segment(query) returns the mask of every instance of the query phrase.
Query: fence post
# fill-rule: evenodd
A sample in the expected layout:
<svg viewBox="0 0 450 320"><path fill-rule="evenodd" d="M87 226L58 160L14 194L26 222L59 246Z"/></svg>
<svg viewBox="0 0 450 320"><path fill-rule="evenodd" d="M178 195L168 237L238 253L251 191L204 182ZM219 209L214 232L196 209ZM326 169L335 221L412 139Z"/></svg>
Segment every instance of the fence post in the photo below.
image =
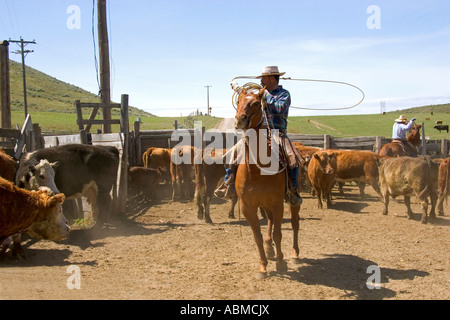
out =
<svg viewBox="0 0 450 320"><path fill-rule="evenodd" d="M329 135L324 135L324 149L330 149L331 143L331 136Z"/></svg>
<svg viewBox="0 0 450 320"><path fill-rule="evenodd" d="M128 186L127 182L128 176L128 149L129 145L128 141L129 137L128 99L128 95L124 94L121 97L121 133L123 133L123 144L122 157L120 165L120 172L118 192L118 213L120 217L125 217L126 213L127 195L127 190Z"/></svg>
<svg viewBox="0 0 450 320"><path fill-rule="evenodd" d="M424 157L427 153L426 152L426 144L425 133L424 124L423 121L421 125L422 125L421 129L422 133L422 154Z"/></svg>
<svg viewBox="0 0 450 320"><path fill-rule="evenodd" d="M448 141L447 139L443 139L441 142L441 153L443 158L446 158L448 153Z"/></svg>
<svg viewBox="0 0 450 320"><path fill-rule="evenodd" d="M75 101L75 105L77 116L77 122L79 129L80 130L84 130L84 126L82 122L83 120L81 105L80 99Z"/></svg>
<svg viewBox="0 0 450 320"><path fill-rule="evenodd" d="M382 145L382 138L384 138L380 136L376 136L376 138L374 152L378 154L380 152Z"/></svg>
<svg viewBox="0 0 450 320"><path fill-rule="evenodd" d="M134 141L135 159L134 164L136 165L140 165L142 164L141 149L140 129L140 121L135 121L134 124Z"/></svg>

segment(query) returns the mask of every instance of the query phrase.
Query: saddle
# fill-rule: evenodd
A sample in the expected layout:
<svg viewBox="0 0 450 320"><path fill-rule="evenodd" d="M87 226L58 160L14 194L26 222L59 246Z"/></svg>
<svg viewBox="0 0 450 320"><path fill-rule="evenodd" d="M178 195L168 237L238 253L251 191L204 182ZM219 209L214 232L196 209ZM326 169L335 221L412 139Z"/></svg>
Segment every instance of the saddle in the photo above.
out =
<svg viewBox="0 0 450 320"><path fill-rule="evenodd" d="M414 145L409 142L410 141L404 140L395 139L391 141L396 144L400 145L403 151L406 156L416 157L417 155L416 149Z"/></svg>

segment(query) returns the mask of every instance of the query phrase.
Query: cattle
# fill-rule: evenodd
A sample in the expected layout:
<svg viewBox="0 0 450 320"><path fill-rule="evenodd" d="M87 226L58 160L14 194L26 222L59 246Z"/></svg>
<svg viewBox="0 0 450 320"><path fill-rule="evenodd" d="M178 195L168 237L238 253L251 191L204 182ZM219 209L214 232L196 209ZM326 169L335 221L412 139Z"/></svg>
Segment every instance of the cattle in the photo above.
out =
<svg viewBox="0 0 450 320"><path fill-rule="evenodd" d="M66 239L69 235L70 229L67 224L67 221L62 213L62 204L65 198L63 194L54 194L48 187L41 187L39 191L28 190L15 186L12 182L0 177L0 245L9 237L24 231L33 237L56 241ZM3 255L7 247L5 246L0 255Z"/></svg>
<svg viewBox="0 0 450 320"><path fill-rule="evenodd" d="M106 147L76 144L70 144L45 149L41 149L25 155L20 161L16 176L16 185L25 187L27 178L30 172L29 168L43 159L47 159L50 163L59 162L55 169L55 182L56 186L60 192L64 193L67 199L74 199L84 195L91 205L93 212L95 221L102 223L108 220L111 209L111 197L110 193L117 180L117 173L119 162L119 151L114 147Z"/></svg>
<svg viewBox="0 0 450 320"><path fill-rule="evenodd" d="M342 150L328 149L324 151L336 154L337 158L336 181L339 182L339 189L340 193L343 193L342 186L343 183L353 181L357 183L360 190L361 198L365 197L364 189L366 184L370 184L380 197L381 199L381 194L379 186L379 174L378 170L379 164L379 160L386 157L370 151L352 150Z"/></svg>
<svg viewBox="0 0 450 320"><path fill-rule="evenodd" d="M200 152L196 156L197 158L202 156L201 160L195 161L195 188L194 201L197 206L197 217L201 220L205 219L206 223L213 223L210 214L210 203L214 193L214 191L218 184L224 177L225 173L225 169L222 158L226 150L220 150L216 149L214 150L206 150L203 155L203 157ZM234 213L234 208L238 199L235 195L232 199L231 207L228 216L233 219L235 218Z"/></svg>
<svg viewBox="0 0 450 320"><path fill-rule="evenodd" d="M59 193L59 191L55 184L54 180L55 174L54 167L56 167L58 163L50 163L46 160L40 160L38 164L29 166L28 171L24 178L22 187L28 190L33 190L37 191L40 187L44 186L49 188L55 194ZM11 239L5 240L3 245L2 252L6 251L10 243L13 242L13 255L22 254L23 250L21 246L21 234L20 233L13 235ZM14 179L10 181L14 182Z"/></svg>
<svg viewBox="0 0 450 320"><path fill-rule="evenodd" d="M305 161L304 162L301 166L300 175L301 179L300 180L302 184L301 188L307 190L311 190L311 184L310 182L307 174L308 168L309 163L313 154L323 149L316 147L305 146L300 142L294 142L296 141L292 142L295 148L296 148L300 155Z"/></svg>
<svg viewBox="0 0 450 320"><path fill-rule="evenodd" d="M160 169L155 169L143 167L134 166L129 168L128 175L128 196L132 197L142 193L144 198L151 199L155 197L155 192L158 188L159 183L162 175Z"/></svg>
<svg viewBox="0 0 450 320"><path fill-rule="evenodd" d="M444 131L446 131L448 134L449 130L449 126L447 125L437 125L433 127L435 129L439 131L439 132Z"/></svg>
<svg viewBox="0 0 450 320"><path fill-rule="evenodd" d="M16 166L16 161L10 156L2 149L0 147L0 177L2 177L10 181L14 182L14 178Z"/></svg>
<svg viewBox="0 0 450 320"><path fill-rule="evenodd" d="M155 169L159 169L165 178L169 179L170 172L171 154L172 149L165 148L151 147L146 150L142 156L143 164L144 167Z"/></svg>
<svg viewBox="0 0 450 320"><path fill-rule="evenodd" d="M438 206L438 212L439 216L444 215L443 204L444 199L448 199L447 198L450 193L450 187L449 189L450 180L450 158L447 158L441 162L439 166L438 187L438 196L439 194L437 208Z"/></svg>
<svg viewBox="0 0 450 320"><path fill-rule="evenodd" d="M413 219L413 214L410 205L410 197L414 194L421 204L422 210L422 214L421 223L427 223L428 197L430 197L431 203L430 217L434 217L437 197L438 164L432 161L429 156L415 158L409 157L399 157L381 160L379 169L381 190L384 204L383 211L383 215L387 215L388 211L389 197L404 196L404 201L407 208L407 214L409 219Z"/></svg>
<svg viewBox="0 0 450 320"><path fill-rule="evenodd" d="M177 146L172 149L171 154L170 170L172 186L172 201L178 198L187 199L192 199L193 193L193 183L195 174L194 163L194 159L199 152L199 150L194 147L189 145L183 146Z"/></svg>
<svg viewBox="0 0 450 320"><path fill-rule="evenodd" d="M313 155L310 162L308 166L308 176L312 185L312 186L316 193L318 198L318 208L323 208L322 201L322 196L326 200L327 208L330 208L332 206L331 197L331 191L335 183L335 179L337 167L337 157L335 153L330 153L325 151L321 151L314 154Z"/></svg>

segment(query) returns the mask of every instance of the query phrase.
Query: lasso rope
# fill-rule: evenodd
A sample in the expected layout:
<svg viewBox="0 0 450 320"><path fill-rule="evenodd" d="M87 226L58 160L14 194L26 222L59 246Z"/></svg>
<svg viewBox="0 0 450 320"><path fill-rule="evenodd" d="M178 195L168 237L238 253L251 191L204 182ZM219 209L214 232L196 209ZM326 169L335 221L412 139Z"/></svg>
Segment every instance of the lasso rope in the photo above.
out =
<svg viewBox="0 0 450 320"><path fill-rule="evenodd" d="M346 82L329 80L307 79L295 79L288 77L279 78L282 80L300 81L307 82L311 82L330 83L344 85L352 87L356 89L361 92L362 98L355 104L347 107L337 108L312 108L293 106L291 104L290 108L300 109L307 110L317 110L321 111L334 110L344 110L354 108L361 104L365 98L365 94L362 89L356 86ZM252 90L260 90L262 89L261 85L254 83L250 82L245 84L241 87L237 87L234 81L237 79L259 79L258 77L252 76L239 76L232 79L231 84L234 91L232 98L232 104L235 109L237 108L237 103L240 92L244 87L247 91Z"/></svg>

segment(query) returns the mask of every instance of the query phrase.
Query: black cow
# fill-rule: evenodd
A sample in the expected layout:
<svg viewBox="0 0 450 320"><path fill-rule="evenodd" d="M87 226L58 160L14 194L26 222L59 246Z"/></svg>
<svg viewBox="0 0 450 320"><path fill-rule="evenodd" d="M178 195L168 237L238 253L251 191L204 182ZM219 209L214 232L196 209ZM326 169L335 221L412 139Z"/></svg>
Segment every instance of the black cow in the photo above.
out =
<svg viewBox="0 0 450 320"><path fill-rule="evenodd" d="M434 126L434 130L435 129L439 130L439 132L443 131L447 131L448 134L449 130L449 126L447 125L438 125Z"/></svg>
<svg viewBox="0 0 450 320"><path fill-rule="evenodd" d="M16 174L16 184L20 187L26 187L27 180L30 176L29 168L37 163L42 159L46 159L50 162L57 162L58 164L55 168L55 183L60 192L65 194L66 198L76 198L80 196L85 196L91 204L96 222L103 222L107 221L111 210L111 198L110 193L112 188L116 182L119 162L119 152L117 148L113 147L109 147L75 144L59 146L39 150L27 154L20 160L19 167Z"/></svg>

